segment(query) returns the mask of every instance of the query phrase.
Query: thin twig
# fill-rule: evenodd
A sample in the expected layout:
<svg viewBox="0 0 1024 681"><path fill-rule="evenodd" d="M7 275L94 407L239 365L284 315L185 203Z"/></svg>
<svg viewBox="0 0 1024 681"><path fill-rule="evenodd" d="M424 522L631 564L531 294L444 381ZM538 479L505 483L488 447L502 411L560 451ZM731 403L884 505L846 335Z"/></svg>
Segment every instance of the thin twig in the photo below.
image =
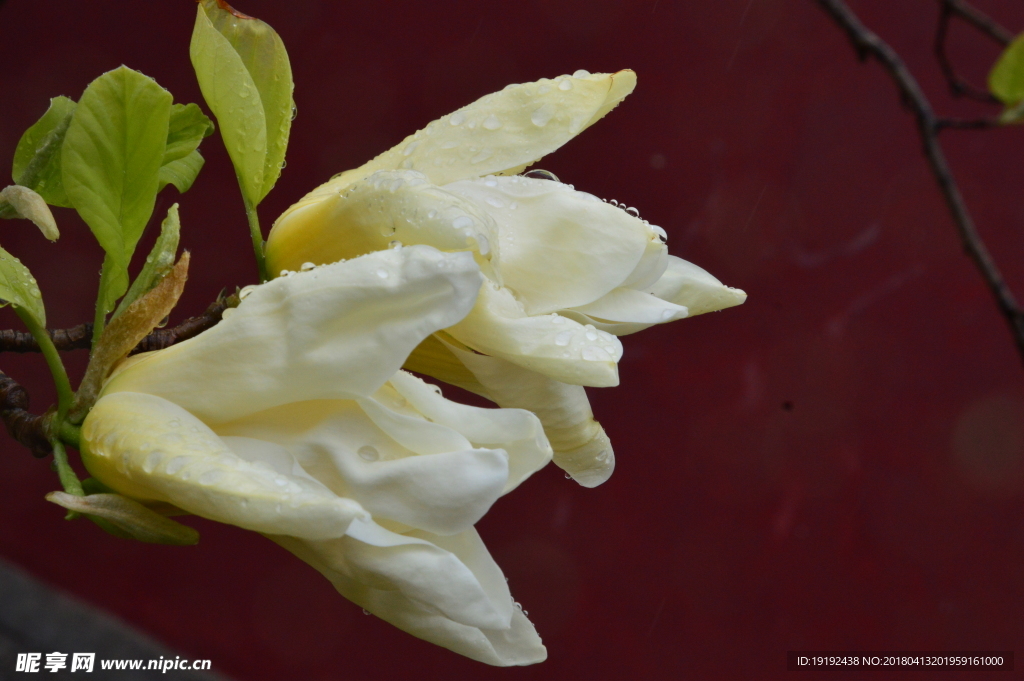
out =
<svg viewBox="0 0 1024 681"><path fill-rule="evenodd" d="M1002 276L992 257L976 229L938 140L938 135L943 126L920 87L898 54L876 34L867 28L842 0L816 0L819 4L846 33L861 60L873 58L883 66L898 88L905 106L914 114L926 157L955 223L965 251L973 261L990 289L1000 311L1006 320L1024 362L1024 314Z"/></svg>
<svg viewBox="0 0 1024 681"><path fill-rule="evenodd" d="M193 337L210 328L220 321L224 310L238 305L237 295L220 298L209 306L203 314L189 318L172 328L155 330L143 339L132 352L133 354L165 348ZM92 323L84 323L67 329L51 329L47 331L59 351L69 351L92 348ZM0 352L13 352L17 353L40 352L39 344L30 333L13 330L2 330L0 334Z"/></svg>
<svg viewBox="0 0 1024 681"><path fill-rule="evenodd" d="M1010 32L986 15L962 0L940 0L940 13L935 39L934 50L941 70L954 97L964 96L987 103L1001 105L1000 101L987 90L973 86L958 75L947 53L946 48L950 20L954 17L959 17L979 30L996 42L1003 46L1007 45L1012 39Z"/></svg>

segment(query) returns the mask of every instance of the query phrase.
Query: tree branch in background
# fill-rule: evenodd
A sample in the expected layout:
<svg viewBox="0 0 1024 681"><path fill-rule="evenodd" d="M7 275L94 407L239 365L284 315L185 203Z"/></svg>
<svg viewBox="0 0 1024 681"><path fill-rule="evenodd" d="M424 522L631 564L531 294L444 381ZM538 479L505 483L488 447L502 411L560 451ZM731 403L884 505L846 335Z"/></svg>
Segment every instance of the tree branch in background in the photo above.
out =
<svg viewBox="0 0 1024 681"><path fill-rule="evenodd" d="M990 104L1001 105L1000 101L986 90L974 87L958 75L946 51L948 28L953 17L959 17L1004 47L1010 43L1013 36L1008 31L982 12L960 0L940 0L940 13L934 48L937 60L953 96L957 97L964 96Z"/></svg>
<svg viewBox="0 0 1024 681"><path fill-rule="evenodd" d="M861 61L873 58L883 66L899 90L904 104L915 117L924 152L942 194L955 222L964 250L973 261L989 288L1010 329L1023 363L1024 361L1024 314L977 231L939 142L938 137L943 127L984 127L988 126L949 125L948 119L937 118L930 102L898 54L876 34L866 27L842 0L816 0L819 4L846 33ZM979 12L956 0L943 0L943 6L963 17L996 39L1001 40L1005 32Z"/></svg>

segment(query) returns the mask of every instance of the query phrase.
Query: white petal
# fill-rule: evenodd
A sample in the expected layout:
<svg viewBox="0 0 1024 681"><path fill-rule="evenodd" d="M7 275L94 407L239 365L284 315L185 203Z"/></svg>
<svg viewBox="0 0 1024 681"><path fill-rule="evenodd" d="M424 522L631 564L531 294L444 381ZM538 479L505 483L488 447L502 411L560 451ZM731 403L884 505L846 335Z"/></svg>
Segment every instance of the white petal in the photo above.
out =
<svg viewBox="0 0 1024 681"><path fill-rule="evenodd" d="M674 256L669 256L668 268L662 277L648 290L661 299L689 308L689 317L713 311L717 311L743 303L747 297L744 291L723 285L719 280L698 266Z"/></svg>
<svg viewBox="0 0 1024 681"><path fill-rule="evenodd" d="M622 354L622 346L617 338L600 330L589 328L555 314L528 316L509 290L487 283L481 289L475 306L466 318L446 331L464 345L486 354L501 357L511 362L566 383L599 387L610 387L618 384L617 363Z"/></svg>
<svg viewBox="0 0 1024 681"><path fill-rule="evenodd" d="M362 586L399 591L407 598L436 609L452 620L468 626L503 629L509 626L513 607L508 589L501 572L472 528L454 537L441 537L427 533L397 534L372 521L355 521L345 538L323 542L303 542L332 564L330 569L345 573Z"/></svg>
<svg viewBox="0 0 1024 681"><path fill-rule="evenodd" d="M375 399L391 389L385 385L373 400L300 402L277 407L219 427L220 435L246 459L268 461L267 447L277 447L284 462L277 467L290 467L292 461L336 494L356 501L375 516L440 534L458 534L476 523L502 493L509 476L506 452L493 448L475 448L456 431L439 423L431 423L410 409L408 414L397 413Z"/></svg>
<svg viewBox="0 0 1024 681"><path fill-rule="evenodd" d="M446 252L471 251L481 266L488 268L497 264L497 227L483 206L431 184L417 171L381 171L340 191L324 196L320 201L300 207L278 220L267 242L267 265L272 277L282 270L298 270L303 263L323 264L351 258L399 244L407 246L425 244Z"/></svg>
<svg viewBox="0 0 1024 681"><path fill-rule="evenodd" d="M219 324L195 338L150 355L113 376L104 389L105 393L128 391L161 395L212 425L286 403L314 399L369 396L393 374L424 337L461 319L472 305L482 277L469 254L444 254L424 246L376 253L274 280L256 288Z"/></svg>
<svg viewBox="0 0 1024 681"><path fill-rule="evenodd" d="M581 78L562 78L508 86L430 124L393 148L360 167L343 173L311 192L282 216L282 221L292 211L320 200L380 170L412 169L421 172L437 185L463 179L491 174L517 172L557 149L605 115L635 89L636 74L628 69L612 74L594 74Z"/></svg>
<svg viewBox="0 0 1024 681"><path fill-rule="evenodd" d="M559 382L497 358L479 355L448 345L449 350L471 370L485 390L487 397L501 406L528 409L540 419L554 452L553 461L584 487L594 487L606 481L614 471L615 459L610 440L599 423L595 420L584 388Z"/></svg>
<svg viewBox="0 0 1024 681"><path fill-rule="evenodd" d="M447 184L445 189L487 207L498 226L501 254L501 274L504 285L513 290L529 315L543 314L590 303L627 281L656 235L641 220L591 195L557 182L525 177L490 177Z"/></svg>
<svg viewBox="0 0 1024 681"><path fill-rule="evenodd" d="M303 542L290 537L270 536L275 541L324 574L345 597L382 619L411 634L481 662L501 666L532 664L546 659L546 651L533 627L518 609L514 608L502 574L473 529L455 537L401 536L362 522L353 536L326 542Z"/></svg>
<svg viewBox="0 0 1024 681"><path fill-rule="evenodd" d="M655 324L664 323L688 317L688 311L686 307L665 301L649 293L629 288L618 288L592 303L574 308L574 311L601 322L613 322L606 326L613 329L620 323L628 323L629 332L632 333Z"/></svg>
<svg viewBox="0 0 1024 681"><path fill-rule="evenodd" d="M464 405L442 398L440 390L401 370L390 380L390 384L419 412L436 423L444 425L459 432L476 446L501 449L507 452L509 473L507 482L501 494L506 494L535 472L541 469L551 460L552 451L539 420L534 414L524 409L486 409Z"/></svg>
<svg viewBox="0 0 1024 681"><path fill-rule="evenodd" d="M89 472L103 483L125 495L139 499L165 501L197 515L259 532L283 534L310 539L324 539L342 536L354 518L369 516L355 501L340 498L313 480L282 474L265 465L254 464L238 457L203 423L177 405L152 395L123 392L104 396L95 405L82 427L82 458Z"/></svg>

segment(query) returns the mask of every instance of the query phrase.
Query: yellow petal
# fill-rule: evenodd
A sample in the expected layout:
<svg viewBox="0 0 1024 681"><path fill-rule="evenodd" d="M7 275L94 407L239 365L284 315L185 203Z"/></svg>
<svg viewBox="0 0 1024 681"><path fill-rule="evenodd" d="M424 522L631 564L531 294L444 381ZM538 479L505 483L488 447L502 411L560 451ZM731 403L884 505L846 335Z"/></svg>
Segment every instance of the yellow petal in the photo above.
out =
<svg viewBox="0 0 1024 681"><path fill-rule="evenodd" d="M379 170L413 169L423 173L433 184L442 185L453 181L492 174L513 174L557 149L605 115L635 89L636 75L630 69L611 74L595 74L578 77L563 76L556 79L508 86L430 124L393 148L360 167L341 174L313 191L279 218L274 230L294 211L331 195Z"/></svg>
<svg viewBox="0 0 1024 681"><path fill-rule="evenodd" d="M342 536L354 518L368 515L357 502L341 498L313 480L279 474L270 468L245 461L232 452L212 430L179 406L154 395L122 392L101 397L85 420L82 432L82 461L91 474L108 487L135 499L167 502L197 515L259 532L285 534L311 539L324 539Z"/></svg>

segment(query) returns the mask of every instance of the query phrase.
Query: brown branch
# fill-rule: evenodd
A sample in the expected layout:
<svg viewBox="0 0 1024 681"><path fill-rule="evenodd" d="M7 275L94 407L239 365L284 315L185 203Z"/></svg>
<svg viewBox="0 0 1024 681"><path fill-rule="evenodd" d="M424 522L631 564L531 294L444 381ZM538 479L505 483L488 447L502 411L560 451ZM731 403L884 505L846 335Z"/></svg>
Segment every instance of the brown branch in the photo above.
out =
<svg viewBox="0 0 1024 681"><path fill-rule="evenodd" d="M934 50L941 70L954 97L964 96L987 103L1001 105L998 99L986 90L973 86L958 75L946 51L947 38L950 21L953 17L959 17L985 34L994 41L1004 46L1013 40L1010 32L986 15L962 0L940 0L940 13L935 39Z"/></svg>
<svg viewBox="0 0 1024 681"><path fill-rule="evenodd" d="M898 88L904 104L915 116L925 155L956 225L965 252L974 262L990 290L1009 327L1024 362L1024 314L1002 276L992 257L976 229L938 140L938 135L943 126L920 87L898 54L876 34L867 28L842 0L816 0L819 4L845 32L861 60L873 58L883 66Z"/></svg>
<svg viewBox="0 0 1024 681"><path fill-rule="evenodd" d="M194 337L214 326L222 319L225 310L237 306L239 302L237 294L226 297L220 297L205 310L201 315L188 318L173 328L155 330L140 341L130 354L134 354L167 348L177 343Z"/></svg>
<svg viewBox="0 0 1024 681"><path fill-rule="evenodd" d="M130 354L162 349L193 337L210 328L220 321L224 310L238 305L237 294L226 297L220 297L201 315L189 318L172 328L155 330L143 339ZM92 323L85 323L66 329L47 329L48 333L59 351L71 351L91 348L92 338ZM13 330L2 330L0 334L0 352L8 352L23 353L40 351L37 341L30 333Z"/></svg>
<svg viewBox="0 0 1024 681"><path fill-rule="evenodd" d="M34 456L41 458L52 453L52 448L45 434L45 415L35 415L28 412L29 400L26 390L7 375L0 371L0 416L11 436L30 450Z"/></svg>

